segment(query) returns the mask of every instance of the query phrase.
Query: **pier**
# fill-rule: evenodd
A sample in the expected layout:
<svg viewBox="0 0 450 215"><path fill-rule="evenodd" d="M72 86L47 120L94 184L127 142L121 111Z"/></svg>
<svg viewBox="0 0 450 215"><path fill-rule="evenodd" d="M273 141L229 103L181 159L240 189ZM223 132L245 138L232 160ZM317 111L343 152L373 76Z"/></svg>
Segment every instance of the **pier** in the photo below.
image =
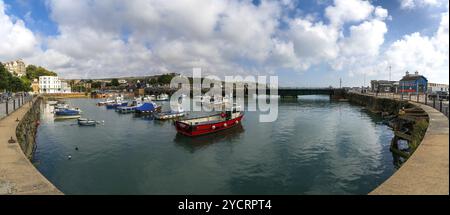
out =
<svg viewBox="0 0 450 215"><path fill-rule="evenodd" d="M446 116L432 107L414 102L390 98L381 98L369 95L354 93L349 93L347 96L351 102L366 106L369 109L373 111L388 112L392 113L397 111L403 107L412 107L422 109L428 116L428 127L422 140L413 153L391 177L371 192L368 195L449 195L449 122Z"/></svg>
<svg viewBox="0 0 450 215"><path fill-rule="evenodd" d="M422 141L415 151L394 175L369 194L373 195L411 195L449 195L449 119L437 110L426 105L410 102L414 105L424 110L429 115L429 126Z"/></svg>
<svg viewBox="0 0 450 215"><path fill-rule="evenodd" d="M20 131L22 129L18 128L21 123L25 123L22 128L27 129L31 125L27 118L31 117L32 108L39 108L38 99L34 99L31 103L24 105L8 116L0 120L0 195L19 194L55 195L62 194L59 190L42 175L33 165L24 151L29 151L29 147L34 148L23 142L22 147L20 141L18 137L17 133L28 133L24 136L29 136L28 130ZM26 142L34 142L34 138Z"/></svg>

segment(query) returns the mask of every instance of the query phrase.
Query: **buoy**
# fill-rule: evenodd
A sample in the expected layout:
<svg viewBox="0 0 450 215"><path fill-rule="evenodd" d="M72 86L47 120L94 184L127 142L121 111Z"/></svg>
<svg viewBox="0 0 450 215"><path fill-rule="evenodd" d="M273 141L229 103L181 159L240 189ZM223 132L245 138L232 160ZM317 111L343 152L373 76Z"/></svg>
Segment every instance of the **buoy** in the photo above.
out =
<svg viewBox="0 0 450 215"><path fill-rule="evenodd" d="M214 130L216 128L213 124L212 129Z"/></svg>
<svg viewBox="0 0 450 215"><path fill-rule="evenodd" d="M70 154L68 157L69 161L72 157Z"/></svg>
<svg viewBox="0 0 450 215"><path fill-rule="evenodd" d="M78 147L74 147L76 148L74 149L78 151L80 149Z"/></svg>
<svg viewBox="0 0 450 215"><path fill-rule="evenodd" d="M239 121L237 120L234 122L237 124L239 124Z"/></svg>
<svg viewBox="0 0 450 215"><path fill-rule="evenodd" d="M227 123L224 123L224 127L227 127Z"/></svg>

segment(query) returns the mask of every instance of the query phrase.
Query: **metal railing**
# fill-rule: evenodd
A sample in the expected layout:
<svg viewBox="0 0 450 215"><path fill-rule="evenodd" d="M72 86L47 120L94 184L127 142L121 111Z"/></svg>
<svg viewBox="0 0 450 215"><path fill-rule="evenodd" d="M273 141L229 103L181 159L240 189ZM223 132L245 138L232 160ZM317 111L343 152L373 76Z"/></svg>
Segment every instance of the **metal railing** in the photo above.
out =
<svg viewBox="0 0 450 215"><path fill-rule="evenodd" d="M387 93L383 93L367 92L363 94L367 94L372 95L374 96L384 98L390 98L402 100L410 101L427 105L434 108L444 114L448 119L449 113L449 101L438 97L429 97L429 94L418 94L420 95L412 94L405 94Z"/></svg>
<svg viewBox="0 0 450 215"><path fill-rule="evenodd" d="M13 113L15 111L24 105L27 104L32 101L33 97L32 95L27 95L19 94L21 95L16 95L10 98L8 98L0 100L0 119L2 119Z"/></svg>

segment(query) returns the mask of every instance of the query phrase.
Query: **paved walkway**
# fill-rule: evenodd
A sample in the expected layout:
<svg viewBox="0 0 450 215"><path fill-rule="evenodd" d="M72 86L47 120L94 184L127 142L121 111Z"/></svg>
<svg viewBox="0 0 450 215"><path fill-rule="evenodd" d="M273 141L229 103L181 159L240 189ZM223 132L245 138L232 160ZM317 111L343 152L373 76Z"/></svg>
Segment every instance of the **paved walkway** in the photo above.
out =
<svg viewBox="0 0 450 215"><path fill-rule="evenodd" d="M422 142L413 154L402 166L398 171L376 189L369 194L373 195L390 195L413 194L430 194L449 195L449 122L447 117L434 108L422 104L410 102L426 111L430 118L429 126Z"/></svg>
<svg viewBox="0 0 450 215"><path fill-rule="evenodd" d="M0 194L62 194L59 190L46 179L32 164L26 157L22 151L18 143L9 144L8 141L12 136L16 141L16 128L18 124L15 119L22 119L31 106L27 104L5 118L0 120Z"/></svg>

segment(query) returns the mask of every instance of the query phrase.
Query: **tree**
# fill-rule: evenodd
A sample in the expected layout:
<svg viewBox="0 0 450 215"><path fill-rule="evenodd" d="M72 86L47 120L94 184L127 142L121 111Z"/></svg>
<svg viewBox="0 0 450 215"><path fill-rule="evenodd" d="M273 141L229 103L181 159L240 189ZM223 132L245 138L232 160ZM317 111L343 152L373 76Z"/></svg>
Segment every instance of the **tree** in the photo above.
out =
<svg viewBox="0 0 450 215"><path fill-rule="evenodd" d="M93 82L91 85L92 88L97 89L101 88L102 83L97 81L98 82Z"/></svg>
<svg viewBox="0 0 450 215"><path fill-rule="evenodd" d="M0 65L0 89L1 91L6 90L8 90L9 86L9 80L10 80L12 75L11 74L10 72L6 70L6 69L1 62Z"/></svg>
<svg viewBox="0 0 450 215"><path fill-rule="evenodd" d="M118 79L112 79L111 81L111 85L114 86L119 86L120 85L118 81Z"/></svg>
<svg viewBox="0 0 450 215"><path fill-rule="evenodd" d="M158 84L158 79L154 78L152 78L149 80L149 84L153 86Z"/></svg>
<svg viewBox="0 0 450 215"><path fill-rule="evenodd" d="M171 81L174 76L175 75L168 74L164 74L158 77L158 83L162 85L166 85L170 84Z"/></svg>
<svg viewBox="0 0 450 215"><path fill-rule="evenodd" d="M28 65L26 68L26 76L29 80L33 80L38 78L41 76L56 76L58 75L54 72L48 70L42 67L37 67L34 65Z"/></svg>
<svg viewBox="0 0 450 215"><path fill-rule="evenodd" d="M14 76L8 71L4 68L3 64L0 63L0 90L5 90L9 92L30 91L31 87L30 86L31 83L24 77L23 78L19 78Z"/></svg>

